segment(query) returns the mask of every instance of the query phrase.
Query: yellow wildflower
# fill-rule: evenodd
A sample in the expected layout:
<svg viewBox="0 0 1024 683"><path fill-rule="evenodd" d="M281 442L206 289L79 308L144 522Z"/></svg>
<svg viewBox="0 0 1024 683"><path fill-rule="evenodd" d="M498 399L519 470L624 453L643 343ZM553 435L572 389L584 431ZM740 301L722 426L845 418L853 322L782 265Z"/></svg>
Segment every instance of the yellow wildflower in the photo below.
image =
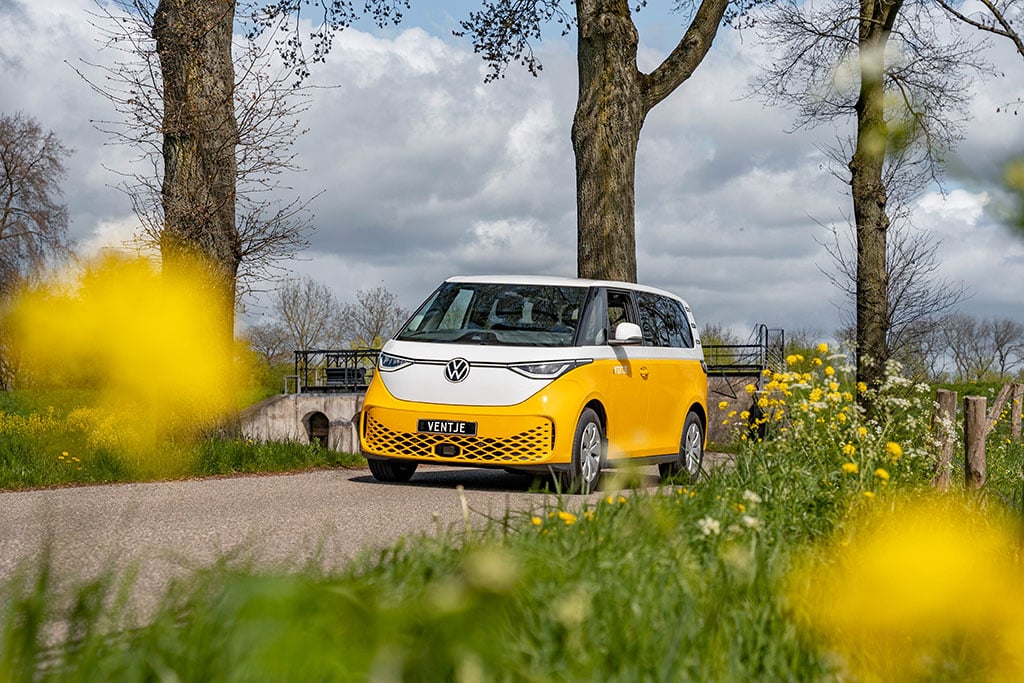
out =
<svg viewBox="0 0 1024 683"><path fill-rule="evenodd" d="M787 356L785 360L787 365L795 365L797 362L797 356L793 354Z"/></svg>
<svg viewBox="0 0 1024 683"><path fill-rule="evenodd" d="M531 522L533 526L541 526L543 523L543 519L537 516L534 516L531 518Z"/></svg>
<svg viewBox="0 0 1024 683"><path fill-rule="evenodd" d="M848 443L843 446L842 450L843 454L849 457L853 456L856 452L856 448L852 443Z"/></svg>
<svg viewBox="0 0 1024 683"><path fill-rule="evenodd" d="M574 525L577 520L576 515L570 512L566 511L559 511L557 515L559 519L563 521L566 526Z"/></svg>
<svg viewBox="0 0 1024 683"><path fill-rule="evenodd" d="M862 495L866 498L869 499L873 499L876 495L871 491L864 491Z"/></svg>
<svg viewBox="0 0 1024 683"><path fill-rule="evenodd" d="M895 462L901 458L903 454L903 451L901 447L898 443L889 441L886 445L886 450L892 462Z"/></svg>
<svg viewBox="0 0 1024 683"><path fill-rule="evenodd" d="M751 383L745 386L745 391L749 394L753 394L757 389L755 385Z"/></svg>
<svg viewBox="0 0 1024 683"><path fill-rule="evenodd" d="M816 349L818 353L823 354L827 353L829 349L827 343L819 343Z"/></svg>
<svg viewBox="0 0 1024 683"><path fill-rule="evenodd" d="M842 464L842 471L846 474L854 474L858 473L859 469L857 463L851 462L847 462Z"/></svg>
<svg viewBox="0 0 1024 683"><path fill-rule="evenodd" d="M874 476L881 480L881 481L885 482L889 481L890 477L889 473L885 469L881 468L877 468L874 472Z"/></svg>
<svg viewBox="0 0 1024 683"><path fill-rule="evenodd" d="M729 405L728 401L723 401L719 402L718 406L719 410L725 410L728 406Z"/></svg>
<svg viewBox="0 0 1024 683"><path fill-rule="evenodd" d="M863 393L867 391L867 387L866 383L862 382L857 382L857 390L859 393Z"/></svg>
<svg viewBox="0 0 1024 683"><path fill-rule="evenodd" d="M857 428L857 433L858 437L862 438L866 437L866 436L868 432L867 428L863 426L861 426Z"/></svg>
<svg viewBox="0 0 1024 683"><path fill-rule="evenodd" d="M835 373L835 369L831 366L826 366L824 372L825 374L830 377L834 375Z"/></svg>

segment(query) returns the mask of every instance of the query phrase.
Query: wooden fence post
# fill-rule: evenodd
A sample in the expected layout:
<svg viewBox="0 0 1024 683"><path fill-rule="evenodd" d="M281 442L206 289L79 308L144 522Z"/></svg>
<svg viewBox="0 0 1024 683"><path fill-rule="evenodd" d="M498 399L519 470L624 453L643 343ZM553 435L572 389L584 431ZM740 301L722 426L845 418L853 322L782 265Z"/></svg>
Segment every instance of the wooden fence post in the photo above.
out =
<svg viewBox="0 0 1024 683"><path fill-rule="evenodd" d="M1024 404L1024 384L1018 383L1013 384L1011 403L1011 435L1014 440L1019 440L1021 436L1022 402Z"/></svg>
<svg viewBox="0 0 1024 683"><path fill-rule="evenodd" d="M957 392L938 388L932 420L932 431L937 443L937 455L933 481L933 485L941 490L946 490L950 487L951 471L951 464L955 444Z"/></svg>
<svg viewBox="0 0 1024 683"><path fill-rule="evenodd" d="M967 396L964 400L965 468L965 485L968 490L977 490L984 486L986 475L985 444L988 428L985 397Z"/></svg>
<svg viewBox="0 0 1024 683"><path fill-rule="evenodd" d="M987 431L991 431L994 427L998 420L1005 404L1008 398L1010 398L1013 384L1005 384L1001 389L990 409L987 411Z"/></svg>

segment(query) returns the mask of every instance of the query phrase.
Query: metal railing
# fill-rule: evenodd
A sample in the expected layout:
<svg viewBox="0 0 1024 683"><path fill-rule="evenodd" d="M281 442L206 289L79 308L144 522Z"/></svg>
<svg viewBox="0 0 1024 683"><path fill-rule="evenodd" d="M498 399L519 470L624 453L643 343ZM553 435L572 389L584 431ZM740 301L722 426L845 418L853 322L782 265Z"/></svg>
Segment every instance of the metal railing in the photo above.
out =
<svg viewBox="0 0 1024 683"><path fill-rule="evenodd" d="M310 350L294 351L294 374L285 377L285 393L318 392L365 392L375 371L379 349L358 349L354 350ZM748 344L705 344L703 350L709 376L761 376L765 369L780 370L785 368L784 353L785 338L783 330L770 328L762 324L756 327Z"/></svg>
<svg viewBox="0 0 1024 683"><path fill-rule="evenodd" d="M779 372L785 367L784 352L785 340L784 331L780 329L771 329L760 323L751 335L751 342L746 344L705 344L703 348L709 376L761 376L766 368Z"/></svg>
<svg viewBox="0 0 1024 683"><path fill-rule="evenodd" d="M294 375L285 377L285 390L288 394L293 387L296 393L311 392L355 393L365 391L375 370L379 349L358 349L356 350L303 350L294 352Z"/></svg>

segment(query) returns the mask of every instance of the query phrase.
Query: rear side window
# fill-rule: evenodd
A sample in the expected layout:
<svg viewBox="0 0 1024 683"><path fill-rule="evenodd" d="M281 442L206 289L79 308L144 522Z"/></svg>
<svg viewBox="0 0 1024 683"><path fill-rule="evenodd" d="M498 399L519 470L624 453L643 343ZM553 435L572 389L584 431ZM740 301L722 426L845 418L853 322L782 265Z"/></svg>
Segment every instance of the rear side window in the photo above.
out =
<svg viewBox="0 0 1024 683"><path fill-rule="evenodd" d="M645 345L667 347L690 348L694 346L693 334L688 319L681 303L671 298L647 292L637 292L636 296L641 318L640 326L643 332Z"/></svg>

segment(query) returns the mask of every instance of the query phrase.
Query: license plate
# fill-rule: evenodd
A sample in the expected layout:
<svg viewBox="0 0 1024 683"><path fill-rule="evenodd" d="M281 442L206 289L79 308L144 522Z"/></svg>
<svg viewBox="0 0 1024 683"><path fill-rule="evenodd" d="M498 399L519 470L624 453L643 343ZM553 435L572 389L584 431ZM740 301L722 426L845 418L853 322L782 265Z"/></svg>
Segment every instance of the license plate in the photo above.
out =
<svg viewBox="0 0 1024 683"><path fill-rule="evenodd" d="M419 433L427 433L451 435L476 435L477 431L477 423L475 422L444 420L424 419L419 419L417 428Z"/></svg>

